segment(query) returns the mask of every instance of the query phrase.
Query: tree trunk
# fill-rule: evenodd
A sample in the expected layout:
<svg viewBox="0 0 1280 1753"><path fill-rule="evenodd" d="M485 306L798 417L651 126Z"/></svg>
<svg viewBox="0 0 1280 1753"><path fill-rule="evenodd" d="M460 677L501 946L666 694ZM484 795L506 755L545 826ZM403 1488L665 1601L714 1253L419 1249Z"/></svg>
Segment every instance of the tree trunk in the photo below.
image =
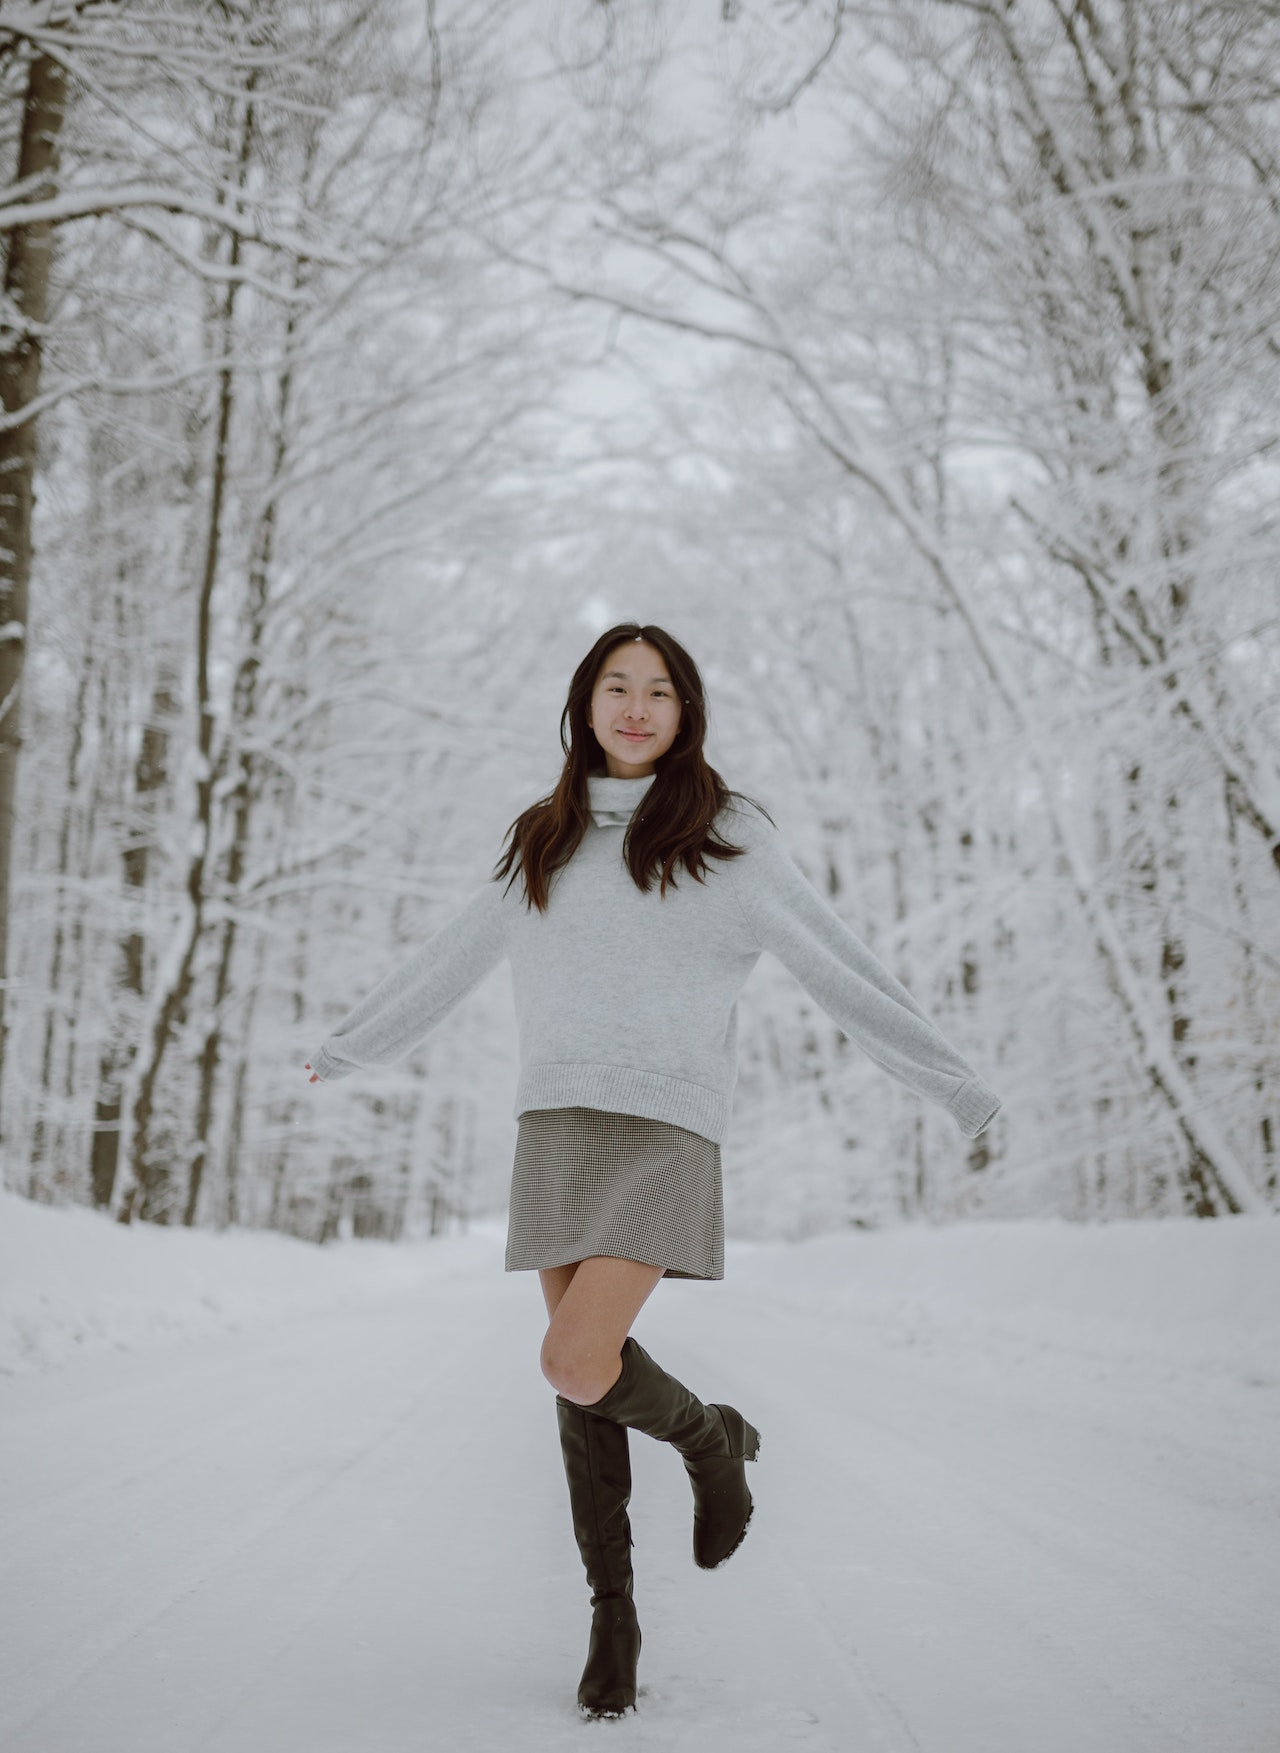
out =
<svg viewBox="0 0 1280 1753"><path fill-rule="evenodd" d="M187 911L152 1019L148 1056L137 1082L130 1118L129 1179L117 1201L120 1218L127 1222L135 1215L166 1223L172 1215L172 1176L167 1162L153 1159L152 1129L161 1070L194 983L196 959L203 935L206 878L212 846L213 810L213 705L211 689L211 607L220 561L234 387L232 355L241 245L239 232L231 231L227 265L229 271L218 320L217 340L224 363L219 373L209 503L197 611L196 646L197 744L193 851L188 866L186 884ZM246 183L255 131L252 90L246 92L238 152L237 185L242 191Z"/></svg>
<svg viewBox="0 0 1280 1753"><path fill-rule="evenodd" d="M287 364L279 379L276 411L276 434L265 509L260 517L248 584L248 630L246 647L234 683L230 740L237 743L255 718L275 540L278 497L275 489L283 475L288 451L288 422L292 374ZM189 1168L184 1224L194 1226L208 1151L221 1042L223 1012L228 994L237 932L235 916L229 915L223 925L216 972L211 1024L202 1047L194 1149ZM236 754L236 781L231 801L232 829L225 874L227 897L235 897L246 865L252 808L255 800L256 765L252 752L240 746ZM285 356L287 361L297 319L291 317L285 329Z"/></svg>
<svg viewBox="0 0 1280 1753"><path fill-rule="evenodd" d="M20 742L20 696L26 647L36 455L36 422L32 418L0 433L0 1080L3 1075L6 1039L5 1001L8 973L9 882L17 759ZM10 419L26 408L38 394L42 357L42 335L47 316L53 225L46 221L15 230L10 237L4 279L3 352L0 356L0 406ZM24 100L16 177L34 199L53 196L59 167L59 137L66 105L66 72L56 61L39 52L31 59Z"/></svg>
<svg viewBox="0 0 1280 1753"><path fill-rule="evenodd" d="M146 884L150 848L148 831L153 815L149 799L168 782L169 727L176 707L172 679L162 675L155 688L149 721L145 724L134 777L134 794L141 807L122 856L126 889L140 898ZM92 1199L96 1206L111 1206L118 1172L122 1087L139 1045L132 1027L124 1028L121 1038L109 1042L100 1059L90 1162ZM139 1010L144 993L144 935L133 929L121 944L122 988Z"/></svg>
<svg viewBox="0 0 1280 1753"><path fill-rule="evenodd" d="M46 1009L41 1056L38 1105L31 1138L29 1176L29 1196L39 1197L41 1177L40 1169L46 1155L49 1112L54 1100L55 1052L58 1037L57 1018L63 1003L60 992L64 956L68 932L66 882L70 869L73 828L81 812L78 791L89 687L95 668L95 653L92 644L85 647L78 681L67 764L66 787L59 827L57 865L58 893L48 979L50 999Z"/></svg>

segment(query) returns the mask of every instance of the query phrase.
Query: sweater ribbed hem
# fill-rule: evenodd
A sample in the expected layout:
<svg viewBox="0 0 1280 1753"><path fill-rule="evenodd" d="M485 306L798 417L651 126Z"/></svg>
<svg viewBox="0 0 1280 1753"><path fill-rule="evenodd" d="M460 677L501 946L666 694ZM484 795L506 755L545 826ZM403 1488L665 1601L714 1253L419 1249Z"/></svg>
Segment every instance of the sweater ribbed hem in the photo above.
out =
<svg viewBox="0 0 1280 1753"><path fill-rule="evenodd" d="M523 1072L518 1083L513 1113L517 1117L526 1110L579 1106L640 1116L673 1124L720 1144L729 1122L729 1099L715 1090L681 1079L628 1066L575 1062L534 1065Z"/></svg>
<svg viewBox="0 0 1280 1753"><path fill-rule="evenodd" d="M971 1137L977 1136L989 1123L1003 1103L982 1080L975 1077L965 1082L948 1102L947 1107L964 1134Z"/></svg>
<svg viewBox="0 0 1280 1753"><path fill-rule="evenodd" d="M322 1047L312 1054L310 1061L312 1071L324 1082L332 1082L350 1074L356 1068L349 1064L335 1059Z"/></svg>

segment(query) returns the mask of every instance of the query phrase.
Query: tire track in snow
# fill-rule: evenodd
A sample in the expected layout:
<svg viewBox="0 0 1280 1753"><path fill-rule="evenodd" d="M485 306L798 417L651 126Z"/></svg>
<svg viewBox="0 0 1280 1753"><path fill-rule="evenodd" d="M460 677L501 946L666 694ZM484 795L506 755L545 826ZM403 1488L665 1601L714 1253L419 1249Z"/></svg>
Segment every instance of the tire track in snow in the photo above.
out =
<svg viewBox="0 0 1280 1753"><path fill-rule="evenodd" d="M750 1590L744 1588L741 1614L752 1616L765 1670L779 1670L782 1689L813 1721L813 1738L796 1733L797 1745L831 1746L843 1753L854 1747L878 1753L918 1753L919 1745L904 1707L873 1680L852 1641L837 1634L830 1610L776 1528L784 1492L802 1484L786 1461L787 1444L780 1440L789 1412L756 1371L750 1380L740 1366L741 1346L721 1348L708 1344L701 1324L678 1325L660 1305L649 1304L645 1315L668 1329L658 1351L670 1369L701 1395L739 1405L762 1430L761 1457L748 1472L756 1508L745 1545L726 1568L726 1584L734 1573L755 1572ZM802 1483L811 1505L824 1500L807 1479Z"/></svg>
<svg viewBox="0 0 1280 1753"><path fill-rule="evenodd" d="M53 1489L34 1467L34 1459L82 1440L87 1428L100 1443L120 1433L106 1430L84 1404L64 1403L56 1408L56 1418L29 1410L6 1419L4 1464L7 1487L18 1496L0 1517L0 1581L20 1559L22 1540L37 1536L45 1543L46 1558L57 1543L71 1544L79 1535L75 1519L93 1513L106 1501L206 1452L213 1438L240 1437L254 1422L257 1412L246 1406L228 1422L225 1408L213 1403L194 1412L185 1412L182 1439L150 1451L146 1460L131 1459L104 1470L101 1447L97 1450L92 1480L80 1478ZM203 1390L212 1397L233 1379L243 1380L244 1359L236 1366L225 1363L199 1376ZM18 1469L24 1450L33 1458L33 1471L24 1479ZM111 1410L117 1421L125 1408L116 1405ZM128 1432L128 1446L136 1444L137 1432ZM269 1367L259 1357L249 1367ZM30 1501L31 1490L41 1493L37 1501Z"/></svg>
<svg viewBox="0 0 1280 1753"><path fill-rule="evenodd" d="M329 1499L342 1502L359 1525L360 1507L383 1477L402 1467L403 1451L419 1441L415 1431L426 1404L469 1368L470 1359L444 1346L434 1361L434 1373L386 1415L372 1435L352 1441L349 1435L317 1467L310 1448L294 1442L294 1466L290 1470L285 1437L285 1477L265 1498L252 1474L256 1464L251 1445L240 1453L249 1470L248 1491L233 1511L239 1523L231 1534L200 1538L159 1587L143 1581L137 1600L106 1603L70 1644L64 1639L41 1658L24 1651L6 1687L7 1707L0 1728L0 1746L8 1753L80 1744L52 1724L61 1716L96 1724L86 1744L100 1753L117 1746L140 1753L153 1715L143 1676L150 1665L142 1646L164 1647L166 1621L184 1612L220 1579L243 1567L261 1570L263 1554L273 1541L288 1546L291 1526L314 1523ZM288 1392L287 1372L316 1348L315 1330L266 1349L255 1361L262 1391ZM299 1568L292 1598L276 1597L272 1610L284 1610L287 1623L313 1605L323 1576L333 1570L332 1548L309 1553ZM191 1517L192 1491L170 1468L170 1490L154 1515L177 1525ZM346 1311L321 1323L341 1342L357 1323ZM194 1384L203 1392L214 1386L232 1388L241 1379L234 1369ZM227 1455L225 1437L253 1429L253 1412L224 1431L224 1443L212 1456ZM220 1627L223 1651L214 1644L210 1660L218 1664L235 1623L225 1618ZM176 1743L168 1737L171 1719L156 1748L192 1745L187 1733ZM372 1541L382 1537L393 1501L367 1537ZM270 1660L269 1648L245 1652L257 1664ZM133 1646L134 1690L119 1672L128 1667ZM104 1498L97 1508L110 1512L124 1507ZM138 1359L144 1397L148 1359ZM175 1466L193 1452L186 1445L175 1454ZM339 1565L360 1561L344 1550ZM205 1478L202 1489L216 1491L217 1480ZM336 1518L328 1509L321 1520L332 1527Z"/></svg>
<svg viewBox="0 0 1280 1753"><path fill-rule="evenodd" d="M1067 1635L1067 1624L1083 1590L1124 1596L1129 1643L1155 1661L1172 1635L1212 1670L1240 1666L1242 1651L1252 1650L1257 1676L1269 1675L1273 1661L1265 1626L1247 1605L1236 1606L1233 1587L1276 1562L1276 1541L1265 1550L1246 1539L1232 1556L1231 1589L1224 1589L1222 1505L1206 1517L1196 1489L1206 1468L1217 1476L1219 1457L1196 1450L1184 1431L1169 1431L1165 1407L1153 1407L1147 1422L1165 1421L1154 1440L1107 1417L1113 1403L1099 1401L1093 1381L1083 1409L1071 1396L1072 1359L1055 1380L1053 1364L1005 1375L1002 1402L990 1377L976 1406L974 1374L961 1354L949 1359L893 1356L874 1346L861 1349L857 1366L882 1380L910 1369L917 1379L913 1395L895 1411L880 1389L873 1400L871 1419L882 1439L905 1446L906 1461L920 1476L914 1493L926 1502L963 1493L972 1519L986 1530L982 1545L993 1546L1000 1537L1050 1564L1074 1586L1061 1592L1044 1633L1032 1624L1023 1630L1063 1660L1087 1659ZM1184 1733L1163 1708L1154 1715L1094 1667L1086 1669L1089 1686L1111 1690L1118 1703L1166 1740ZM949 1445L945 1458L922 1443L918 1404L926 1393L937 1415L947 1405ZM1233 1501L1244 1506L1256 1468L1239 1456ZM1220 1596L1212 1616L1206 1616L1205 1592L1217 1583ZM1053 1394L1065 1388L1065 1404L1048 1406L1035 1395ZM1173 1476L1164 1458L1176 1446L1181 1469ZM830 1349L830 1339L814 1335L809 1343ZM1118 1406L1131 1418L1132 1403L1122 1398Z"/></svg>
<svg viewBox="0 0 1280 1753"><path fill-rule="evenodd" d="M962 1358L923 1360L887 1351L874 1335L843 1339L819 1310L806 1319L770 1307L758 1290L686 1309L648 1305L670 1336L670 1348L701 1358L698 1389L763 1411L776 1397L767 1384L788 1384L783 1439L792 1449L787 1495L770 1507L807 1588L826 1607L823 1617L855 1627L868 1691L880 1697L929 1753L1036 1745L1038 1753L1090 1743L1118 1753L1165 1753L1174 1746L1269 1750L1280 1705L1255 1623L1244 1641L1258 1646L1252 1672L1242 1672L1240 1640L1248 1607L1236 1614L1221 1557L1214 1578L1220 1622L1212 1625L1202 1590L1183 1599L1176 1587L1179 1544L1148 1508L1141 1482L1103 1506L1071 1477L1080 1432L1020 1405L1015 1381L1002 1408L990 1394L974 1405ZM1127 1506L1133 1509L1145 1540L1134 1557L1110 1533ZM1106 1479L1111 1432L1088 1430L1090 1477ZM1204 1681L1188 1710L1187 1667ZM839 1551L862 1553L861 1564L840 1559ZM1071 1437L1065 1458L1054 1451Z"/></svg>

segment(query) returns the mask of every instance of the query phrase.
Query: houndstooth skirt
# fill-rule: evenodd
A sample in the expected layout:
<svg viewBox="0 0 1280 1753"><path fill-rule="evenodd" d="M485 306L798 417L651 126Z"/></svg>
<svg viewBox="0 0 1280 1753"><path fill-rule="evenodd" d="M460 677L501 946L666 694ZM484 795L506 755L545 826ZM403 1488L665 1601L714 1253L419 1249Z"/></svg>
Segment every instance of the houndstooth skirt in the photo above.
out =
<svg viewBox="0 0 1280 1753"><path fill-rule="evenodd" d="M725 1275L720 1145L691 1131L663 1121L582 1107L528 1110L520 1116L512 1179L506 1259L507 1271L554 1267L597 1255L619 1257L663 1267L667 1276L717 1280Z"/></svg>

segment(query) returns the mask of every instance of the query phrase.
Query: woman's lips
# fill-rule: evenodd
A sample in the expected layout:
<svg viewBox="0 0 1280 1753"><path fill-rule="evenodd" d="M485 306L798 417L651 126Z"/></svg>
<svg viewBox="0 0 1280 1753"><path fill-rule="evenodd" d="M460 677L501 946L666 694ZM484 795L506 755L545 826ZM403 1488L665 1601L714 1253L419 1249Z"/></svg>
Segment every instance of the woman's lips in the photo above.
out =
<svg viewBox="0 0 1280 1753"><path fill-rule="evenodd" d="M636 733L623 730L618 734L621 734L629 740L635 741L646 740L651 733Z"/></svg>

